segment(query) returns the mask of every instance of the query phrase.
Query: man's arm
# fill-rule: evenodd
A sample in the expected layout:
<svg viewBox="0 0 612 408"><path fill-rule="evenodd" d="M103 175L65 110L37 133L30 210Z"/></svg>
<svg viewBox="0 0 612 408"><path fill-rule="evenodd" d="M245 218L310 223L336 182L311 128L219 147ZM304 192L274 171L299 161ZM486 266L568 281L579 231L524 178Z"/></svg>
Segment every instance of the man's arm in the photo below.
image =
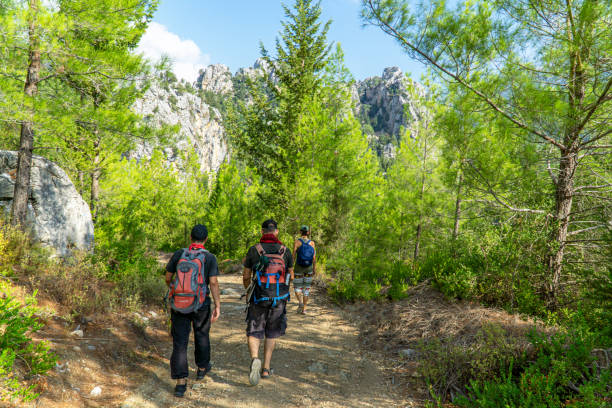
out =
<svg viewBox="0 0 612 408"><path fill-rule="evenodd" d="M219 318L220 314L220 293L218 279L216 275L209 278L209 284L214 303L214 310L211 319L212 324Z"/></svg>
<svg viewBox="0 0 612 408"><path fill-rule="evenodd" d="M252 271L250 268L244 267L243 272L243 285L245 289L248 288L251 283L252 279Z"/></svg>
<svg viewBox="0 0 612 408"><path fill-rule="evenodd" d="M295 240L294 244L293 257L295 259L297 255L297 250L301 243L299 240Z"/></svg>
<svg viewBox="0 0 612 408"><path fill-rule="evenodd" d="M176 272L176 267L181 255L181 251L176 251L172 256L168 262L166 266L165 281L167 286L170 287L174 273Z"/></svg>
<svg viewBox="0 0 612 408"><path fill-rule="evenodd" d="M315 250L315 252L313 256L313 278L316 274L316 251L315 242L313 241L311 241L312 246Z"/></svg>

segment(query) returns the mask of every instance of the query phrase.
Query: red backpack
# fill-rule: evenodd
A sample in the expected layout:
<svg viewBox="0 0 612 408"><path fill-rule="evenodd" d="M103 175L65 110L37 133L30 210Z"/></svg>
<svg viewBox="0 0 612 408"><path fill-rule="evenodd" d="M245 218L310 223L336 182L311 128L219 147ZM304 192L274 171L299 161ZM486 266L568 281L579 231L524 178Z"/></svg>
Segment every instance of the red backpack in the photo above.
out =
<svg viewBox="0 0 612 408"><path fill-rule="evenodd" d="M289 277L286 270L284 255L286 250L286 246L281 246L277 253L266 253L261 244L255 246L260 256L260 260L254 267L254 279L256 283L255 289L253 293L253 303L268 306L275 306L278 300L289 299Z"/></svg>
<svg viewBox="0 0 612 408"><path fill-rule="evenodd" d="M203 305L208 294L208 289L205 278L204 271L206 250L202 249L194 249L192 250L185 248L177 264L173 280L170 286L169 296L170 304L173 310L183 313L190 313L199 310Z"/></svg>

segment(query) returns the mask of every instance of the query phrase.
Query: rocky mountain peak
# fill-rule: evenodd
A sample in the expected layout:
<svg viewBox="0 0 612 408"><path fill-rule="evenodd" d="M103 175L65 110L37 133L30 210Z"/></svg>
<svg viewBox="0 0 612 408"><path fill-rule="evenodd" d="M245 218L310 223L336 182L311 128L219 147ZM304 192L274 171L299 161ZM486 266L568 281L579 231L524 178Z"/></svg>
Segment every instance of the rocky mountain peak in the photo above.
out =
<svg viewBox="0 0 612 408"><path fill-rule="evenodd" d="M205 69L201 70L196 82L196 88L222 95L233 94L233 89L232 74L230 70L226 65L220 64L214 64L206 67Z"/></svg>

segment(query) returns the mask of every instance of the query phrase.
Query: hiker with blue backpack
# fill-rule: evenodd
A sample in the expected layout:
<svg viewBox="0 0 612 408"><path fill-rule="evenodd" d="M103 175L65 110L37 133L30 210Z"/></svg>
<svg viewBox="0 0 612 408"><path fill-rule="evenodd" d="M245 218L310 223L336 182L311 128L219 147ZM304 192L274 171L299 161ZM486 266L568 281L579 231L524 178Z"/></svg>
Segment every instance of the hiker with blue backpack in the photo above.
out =
<svg viewBox="0 0 612 408"><path fill-rule="evenodd" d="M218 280L219 271L216 257L205 249L208 233L206 226L199 224L194 226L191 232L191 243L189 247L177 250L173 255L167 265L165 279L169 289L167 297L171 308L171 332L173 340L173 349L170 361L171 378L177 380L175 388L175 396L183 398L187 387L188 370L187 349L191 329L193 325L195 348L195 360L197 367L196 379L201 381L211 369L209 332L211 325L220 317L220 294ZM211 294L214 302L214 308L211 315Z"/></svg>
<svg viewBox="0 0 612 408"><path fill-rule="evenodd" d="M293 258L291 253L278 238L278 224L272 219L267 219L262 225L260 242L250 247L243 263L243 283L247 291L247 327L246 332L251 360L249 376L250 385L257 385L261 378L269 378L273 373L271 366L271 361L276 339L284 335L287 326L286 313L286 305L290 295L289 287L293 274ZM260 340L264 340L264 355L263 368L259 355Z"/></svg>
<svg viewBox="0 0 612 408"><path fill-rule="evenodd" d="M298 303L297 314L306 314L306 310L312 282L315 275L316 253L315 245L314 241L310 240L310 229L307 225L303 225L300 229L301 237L295 241L293 254L296 261L294 272L295 277L294 282L294 289Z"/></svg>

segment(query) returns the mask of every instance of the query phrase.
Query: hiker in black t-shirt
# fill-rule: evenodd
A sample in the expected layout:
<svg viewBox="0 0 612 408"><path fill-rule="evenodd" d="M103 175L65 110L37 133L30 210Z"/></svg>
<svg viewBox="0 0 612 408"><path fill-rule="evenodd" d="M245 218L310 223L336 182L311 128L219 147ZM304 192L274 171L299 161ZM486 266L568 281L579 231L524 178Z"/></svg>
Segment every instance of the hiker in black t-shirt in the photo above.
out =
<svg viewBox="0 0 612 408"><path fill-rule="evenodd" d="M252 385L256 385L260 378L267 378L273 373L270 364L275 344L277 338L285 334L287 324L286 317L286 303L289 298L289 289L290 281L293 277L293 258L291 252L278 239L278 232L277 223L270 218L262 223L262 236L259 244L250 247L244 260L243 281L244 286L247 290L249 304L247 314L247 338L251 361L249 380ZM263 368L261 361L258 357L260 341L265 338Z"/></svg>
<svg viewBox="0 0 612 408"><path fill-rule="evenodd" d="M205 250L204 245L208 237L208 231L204 225L198 224L191 231L191 245L186 249L181 249L175 252L166 267L165 280L170 289L169 296L171 307L171 332L173 339L173 349L170 361L171 378L176 379L175 396L180 397L184 396L187 386L186 382L188 375L187 349L191 327L193 325L195 348L195 361L198 368L196 378L200 381L210 370L210 346L209 333L211 325L220 317L220 294L218 280L219 271L216 256ZM214 309L211 317L210 294L214 301Z"/></svg>

